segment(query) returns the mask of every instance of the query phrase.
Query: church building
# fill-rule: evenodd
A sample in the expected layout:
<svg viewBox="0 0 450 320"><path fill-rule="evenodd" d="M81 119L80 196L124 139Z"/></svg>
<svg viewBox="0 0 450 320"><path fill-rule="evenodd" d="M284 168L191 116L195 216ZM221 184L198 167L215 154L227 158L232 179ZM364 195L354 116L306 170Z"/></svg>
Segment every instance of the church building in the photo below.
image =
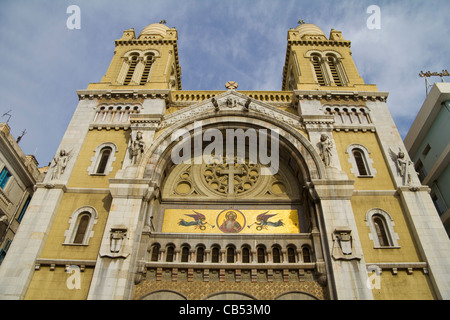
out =
<svg viewBox="0 0 450 320"><path fill-rule="evenodd" d="M450 299L450 243L426 186L421 185L387 106L388 93L378 91L376 85L366 84L359 74L351 55L351 44L340 31L332 30L328 36L314 24L303 24L287 31L287 49L280 91L243 91L235 81L229 81L221 91L182 91L177 30L160 23L147 25L138 35L133 29L125 30L115 44L114 56L102 80L78 91L79 102L43 182L39 183L0 271L0 299L72 299L197 300L210 299L295 300Z"/></svg>

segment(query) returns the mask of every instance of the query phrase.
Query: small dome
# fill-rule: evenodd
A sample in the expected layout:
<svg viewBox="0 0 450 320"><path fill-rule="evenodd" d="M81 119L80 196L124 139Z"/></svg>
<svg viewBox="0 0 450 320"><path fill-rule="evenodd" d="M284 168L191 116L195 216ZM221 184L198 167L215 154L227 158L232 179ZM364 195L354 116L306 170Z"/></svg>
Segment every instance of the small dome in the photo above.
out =
<svg viewBox="0 0 450 320"><path fill-rule="evenodd" d="M144 28L140 34L140 36L143 35L160 35L163 37L167 36L166 35L166 31L170 29L170 28L165 25L161 23L153 23L155 24L151 24Z"/></svg>
<svg viewBox="0 0 450 320"><path fill-rule="evenodd" d="M320 28L313 24L302 24L295 28L295 30L299 32L299 37L301 38L306 35L311 36L324 36L326 37L322 30Z"/></svg>

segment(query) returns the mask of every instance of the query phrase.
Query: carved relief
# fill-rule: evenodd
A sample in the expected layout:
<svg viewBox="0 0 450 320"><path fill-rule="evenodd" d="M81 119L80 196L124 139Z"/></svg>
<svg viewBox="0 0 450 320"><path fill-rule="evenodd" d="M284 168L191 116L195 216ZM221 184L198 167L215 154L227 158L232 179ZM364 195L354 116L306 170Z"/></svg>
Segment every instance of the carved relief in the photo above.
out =
<svg viewBox="0 0 450 320"><path fill-rule="evenodd" d="M60 178L62 174L63 175L69 161L71 157L70 158L71 151L66 151L65 149L61 149L58 155L53 158L53 164L50 166L54 169L52 173L51 180L56 180Z"/></svg>
<svg viewBox="0 0 450 320"><path fill-rule="evenodd" d="M202 176L207 185L214 191L224 194L242 194L252 189L258 180L260 175L260 166L257 164L251 164L247 163L241 164L237 163L231 164L227 164L224 159L222 164L218 163L206 164L202 165Z"/></svg>
<svg viewBox="0 0 450 320"><path fill-rule="evenodd" d="M164 117L158 128L160 130L168 127L182 120L200 115L207 113L213 112L217 113L223 110L229 111L248 112L252 112L262 114L274 119L288 124L297 129L305 129L299 117L290 113L267 104L263 104L260 102L231 90L226 93L210 99L172 113Z"/></svg>
<svg viewBox="0 0 450 320"><path fill-rule="evenodd" d="M237 198L258 198L265 199L269 198L288 199L299 198L299 193L298 188L294 187L296 185L295 181L291 181L293 177L288 168L283 166L276 175L261 175L261 171L264 166L257 164L251 164L247 161L241 164L237 163L231 164L224 162L222 164L216 163L197 165L182 164L173 169L166 181L163 193L163 198Z"/></svg>
<svg viewBox="0 0 450 320"><path fill-rule="evenodd" d="M412 177L411 179L411 174L410 170L415 167L414 166L413 162L409 160L405 157L405 154L400 148L398 153L395 153L390 147L389 149L389 153L392 160L395 164L397 168L397 173L402 179L402 185L408 186L411 185Z"/></svg>
<svg viewBox="0 0 450 320"><path fill-rule="evenodd" d="M126 248L125 243L127 239L127 235L128 229L122 226L118 226L110 229L109 234L109 244L108 249L102 249L100 252L100 256L104 258L105 257L113 259L121 258L126 259L130 254Z"/></svg>
<svg viewBox="0 0 450 320"><path fill-rule="evenodd" d="M337 227L333 234L333 249L332 254L334 259L339 260L352 260L354 259L359 260L362 258L356 254L355 250L353 247L353 238L351 232L353 231L348 227Z"/></svg>

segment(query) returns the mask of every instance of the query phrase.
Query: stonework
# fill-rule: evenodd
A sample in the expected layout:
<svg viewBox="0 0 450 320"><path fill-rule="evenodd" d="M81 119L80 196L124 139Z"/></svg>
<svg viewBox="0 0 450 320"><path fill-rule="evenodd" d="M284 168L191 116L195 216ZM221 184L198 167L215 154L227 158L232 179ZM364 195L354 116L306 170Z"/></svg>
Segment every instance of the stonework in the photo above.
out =
<svg viewBox="0 0 450 320"><path fill-rule="evenodd" d="M450 244L425 186L411 173L408 178L391 156L392 152L405 149L386 104L388 94L367 83L360 77L351 57L350 44L339 31L332 30L328 39L318 26L303 24L289 31L281 91L240 91L237 82L229 81L223 91L185 91L181 89L181 71L178 58L177 31L162 24L150 24L137 38L133 29L125 30L122 38L116 41L116 52L103 80L78 91L79 104L58 149L55 165L37 187L30 209L0 271L0 299L7 299L304 299L450 299ZM210 162L204 161L206 150L211 155Z"/></svg>

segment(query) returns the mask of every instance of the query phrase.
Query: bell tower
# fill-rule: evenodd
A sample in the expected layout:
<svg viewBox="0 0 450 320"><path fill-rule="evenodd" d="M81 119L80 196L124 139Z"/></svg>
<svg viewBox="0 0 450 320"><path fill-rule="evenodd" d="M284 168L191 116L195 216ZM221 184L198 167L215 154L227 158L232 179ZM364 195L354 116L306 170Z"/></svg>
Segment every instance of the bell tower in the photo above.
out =
<svg viewBox="0 0 450 320"><path fill-rule="evenodd" d="M328 39L320 28L313 24L304 23L295 28L288 31L288 39L285 65L283 71L283 77L282 90L349 90L349 87L354 90L371 91L377 91L376 86L372 85L366 85L360 76L352 58L350 48L351 42L344 39L341 32L332 29Z"/></svg>
<svg viewBox="0 0 450 320"><path fill-rule="evenodd" d="M88 89L95 89L118 88L123 89L127 88L138 89L168 89L181 90L181 69L179 65L177 42L178 37L176 29L167 27L163 22L151 24L142 30L137 38L134 29L125 30L121 39L115 41L116 46L114 56L106 73L100 83L90 84Z"/></svg>

